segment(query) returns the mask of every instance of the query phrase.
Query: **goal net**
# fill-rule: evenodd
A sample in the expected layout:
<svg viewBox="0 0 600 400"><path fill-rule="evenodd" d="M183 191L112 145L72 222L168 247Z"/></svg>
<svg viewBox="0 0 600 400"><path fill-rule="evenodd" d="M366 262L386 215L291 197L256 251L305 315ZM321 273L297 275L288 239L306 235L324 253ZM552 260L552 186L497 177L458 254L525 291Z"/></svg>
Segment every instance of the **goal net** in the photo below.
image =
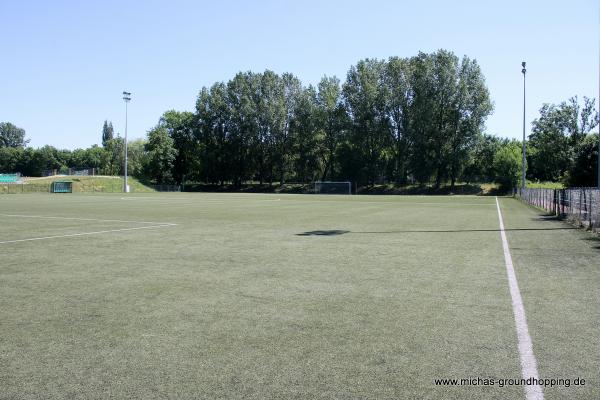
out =
<svg viewBox="0 0 600 400"><path fill-rule="evenodd" d="M93 176L97 175L97 169L95 168L69 168L68 175L87 176Z"/></svg>
<svg viewBox="0 0 600 400"><path fill-rule="evenodd" d="M315 186L314 191L317 194L351 194L351 182L345 181L347 182L331 182L328 181L324 182L315 182Z"/></svg>

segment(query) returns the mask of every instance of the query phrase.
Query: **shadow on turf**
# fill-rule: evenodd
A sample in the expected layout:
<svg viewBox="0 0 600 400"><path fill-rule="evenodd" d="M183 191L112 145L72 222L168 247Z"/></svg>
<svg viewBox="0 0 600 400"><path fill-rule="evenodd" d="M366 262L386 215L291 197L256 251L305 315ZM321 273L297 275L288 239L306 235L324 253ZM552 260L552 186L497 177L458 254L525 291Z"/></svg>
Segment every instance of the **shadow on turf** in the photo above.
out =
<svg viewBox="0 0 600 400"><path fill-rule="evenodd" d="M297 234L295 235L300 236L332 236L339 235L352 232L345 230L316 230L314 231L309 231Z"/></svg>
<svg viewBox="0 0 600 400"><path fill-rule="evenodd" d="M305 232L296 234L296 236L335 236L349 233L352 234L386 234L417 233L456 233L479 232L499 232L499 229L464 229L462 230L408 230L386 231L356 231L356 232L345 230L318 230ZM559 228L513 228L505 229L505 231L542 231L565 230L575 230L578 228L572 227L561 227Z"/></svg>
<svg viewBox="0 0 600 400"><path fill-rule="evenodd" d="M552 221L565 222L565 219L553 214L543 214L531 219L537 221ZM593 242L591 247L600 251L600 236L594 235L595 236L581 238L585 241L589 241ZM582 230L582 226L576 226L569 228L563 228L566 229L573 229Z"/></svg>
<svg viewBox="0 0 600 400"><path fill-rule="evenodd" d="M587 237L583 238L583 240L592 242L592 248L600 250L600 237L593 236L591 237Z"/></svg>

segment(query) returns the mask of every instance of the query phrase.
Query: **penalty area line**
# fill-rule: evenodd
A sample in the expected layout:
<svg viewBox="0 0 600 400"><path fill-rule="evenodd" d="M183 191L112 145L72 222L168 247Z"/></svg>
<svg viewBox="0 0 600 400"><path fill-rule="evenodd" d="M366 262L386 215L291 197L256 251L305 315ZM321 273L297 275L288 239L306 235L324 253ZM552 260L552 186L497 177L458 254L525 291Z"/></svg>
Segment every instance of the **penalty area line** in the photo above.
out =
<svg viewBox="0 0 600 400"><path fill-rule="evenodd" d="M149 229L171 227L175 224L164 224L162 225L157 225L137 227L129 228L115 229L99 231L78 233L71 234L57 235L41 237L20 239L3 241L0 241L0 244L6 244L24 242L45 240L61 238L82 236L103 234L110 233L118 232L131 231L145 229Z"/></svg>
<svg viewBox="0 0 600 400"><path fill-rule="evenodd" d="M496 204L499 221L500 233L501 237L512 303L513 311L517 334L522 376L525 380L532 378L539 379L536 359L534 355L532 341L529 333L524 306L520 292L506 235L501 211L498 199L496 196ZM537 384L533 385L525 385L526 400L543 400L544 396L541 387Z"/></svg>
<svg viewBox="0 0 600 400"><path fill-rule="evenodd" d="M32 215L10 214L0 214L0 216L6 217L25 218L53 219L66 220L85 221L108 222L128 223L147 224L157 225L174 226L178 224L163 222L132 221L128 220L106 219L87 218L73 217L46 216Z"/></svg>

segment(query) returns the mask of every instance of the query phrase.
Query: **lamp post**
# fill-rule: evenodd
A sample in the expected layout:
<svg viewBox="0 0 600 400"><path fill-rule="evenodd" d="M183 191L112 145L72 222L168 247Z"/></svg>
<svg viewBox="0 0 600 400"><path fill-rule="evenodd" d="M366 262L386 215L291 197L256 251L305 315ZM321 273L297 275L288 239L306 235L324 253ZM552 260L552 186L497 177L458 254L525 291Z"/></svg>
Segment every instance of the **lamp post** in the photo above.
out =
<svg viewBox="0 0 600 400"><path fill-rule="evenodd" d="M521 185L522 191L526 186L526 131L525 133L526 125L526 114L525 116L526 108L526 63L524 60L522 63L523 85L523 131L522 154L522 180Z"/></svg>
<svg viewBox="0 0 600 400"><path fill-rule="evenodd" d="M129 192L128 179L128 154L127 131L127 122L128 117L127 108L128 103L131 99L131 93L129 92L123 91L123 99L125 103L126 118L125 119L125 150L124 173L124 186L123 190L125 194Z"/></svg>

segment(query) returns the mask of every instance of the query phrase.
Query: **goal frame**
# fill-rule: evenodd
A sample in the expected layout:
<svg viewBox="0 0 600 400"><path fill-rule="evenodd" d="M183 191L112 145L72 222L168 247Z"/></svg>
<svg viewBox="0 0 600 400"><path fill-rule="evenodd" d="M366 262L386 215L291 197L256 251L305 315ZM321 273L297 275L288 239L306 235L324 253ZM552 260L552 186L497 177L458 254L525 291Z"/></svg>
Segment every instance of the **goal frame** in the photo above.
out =
<svg viewBox="0 0 600 400"><path fill-rule="evenodd" d="M349 181L315 181L314 184L314 193L316 194L332 194L351 195L352 193L352 183ZM325 193L321 190L321 188L323 184L347 185L347 192L343 193L329 193L325 192Z"/></svg>

